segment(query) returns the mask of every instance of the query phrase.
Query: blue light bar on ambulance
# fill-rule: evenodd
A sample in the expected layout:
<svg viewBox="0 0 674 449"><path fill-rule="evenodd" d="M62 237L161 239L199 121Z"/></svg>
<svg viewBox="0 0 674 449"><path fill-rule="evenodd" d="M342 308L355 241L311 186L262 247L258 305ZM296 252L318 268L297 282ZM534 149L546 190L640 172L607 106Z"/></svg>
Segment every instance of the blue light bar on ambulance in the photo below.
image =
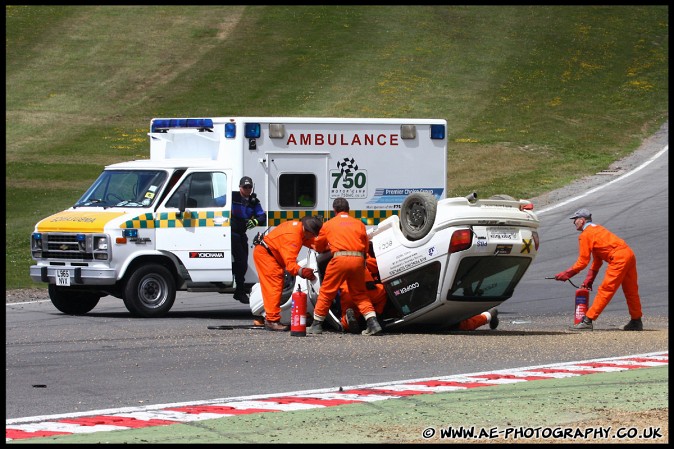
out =
<svg viewBox="0 0 674 449"><path fill-rule="evenodd" d="M445 137L445 126L440 124L432 124L431 127L431 139L444 139Z"/></svg>
<svg viewBox="0 0 674 449"><path fill-rule="evenodd" d="M153 119L151 125L151 132L165 132L169 129L174 128L186 128L213 129L213 123L212 119L188 118L190 119Z"/></svg>
<svg viewBox="0 0 674 449"><path fill-rule="evenodd" d="M235 138L236 136L236 124L234 123L226 123L225 126L225 137L228 138Z"/></svg>
<svg viewBox="0 0 674 449"><path fill-rule="evenodd" d="M260 123L246 123L245 126L245 130L244 134L246 138L259 138L261 134L261 127Z"/></svg>

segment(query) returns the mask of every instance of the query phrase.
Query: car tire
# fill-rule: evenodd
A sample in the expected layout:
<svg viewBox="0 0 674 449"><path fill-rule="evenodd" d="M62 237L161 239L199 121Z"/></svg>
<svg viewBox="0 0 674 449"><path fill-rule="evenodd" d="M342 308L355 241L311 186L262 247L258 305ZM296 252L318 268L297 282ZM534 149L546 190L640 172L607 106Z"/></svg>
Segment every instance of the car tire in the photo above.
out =
<svg viewBox="0 0 674 449"><path fill-rule="evenodd" d="M437 200L433 194L426 192L414 192L407 196L403 202L400 212L400 224L402 233L407 239L412 241L421 239L429 233L433 226L437 210Z"/></svg>
<svg viewBox="0 0 674 449"><path fill-rule="evenodd" d="M165 316L171 308L175 300L176 292L174 278L169 270L163 266L158 264L149 264L149 265L137 267L135 271L131 273L126 282L123 294L124 303L129 312L134 316L148 318Z"/></svg>
<svg viewBox="0 0 674 449"><path fill-rule="evenodd" d="M72 315L83 315L91 311L99 302L101 297L99 294L88 292L79 292L75 290L56 286L53 284L49 284L48 291L52 304L60 311L65 314Z"/></svg>

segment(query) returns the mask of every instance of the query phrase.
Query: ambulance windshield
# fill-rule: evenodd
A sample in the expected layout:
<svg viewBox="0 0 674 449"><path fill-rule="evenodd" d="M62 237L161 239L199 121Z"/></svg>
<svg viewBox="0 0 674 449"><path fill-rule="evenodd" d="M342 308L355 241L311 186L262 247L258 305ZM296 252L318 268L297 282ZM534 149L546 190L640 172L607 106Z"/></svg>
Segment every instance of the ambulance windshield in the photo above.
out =
<svg viewBox="0 0 674 449"><path fill-rule="evenodd" d="M73 207L147 207L152 205L167 179L167 173L162 170L105 170Z"/></svg>

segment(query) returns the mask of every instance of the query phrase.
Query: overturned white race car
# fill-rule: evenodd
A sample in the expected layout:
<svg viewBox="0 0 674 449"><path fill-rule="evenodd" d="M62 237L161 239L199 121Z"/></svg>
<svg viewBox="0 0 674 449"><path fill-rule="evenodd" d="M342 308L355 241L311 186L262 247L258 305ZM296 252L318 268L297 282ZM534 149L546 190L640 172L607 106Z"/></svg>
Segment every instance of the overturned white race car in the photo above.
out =
<svg viewBox="0 0 674 449"><path fill-rule="evenodd" d="M372 250L378 263L380 278L388 295L386 307L379 320L384 330L396 330L407 327L435 330L447 329L458 322L497 306L512 296L515 288L537 254L539 243L538 231L539 222L528 200L516 200L506 195L499 195L480 201L474 193L465 197L448 198L439 201L430 193L418 192L409 195L403 203L399 215L393 215L368 232ZM282 301L282 323L289 324L292 305L291 294L299 288L307 294L307 315L310 324L323 273L331 255L308 251L308 256L299 265L315 268L317 279L312 282L287 275ZM255 284L250 295L250 306L254 315L265 315L259 284ZM340 330L340 304L334 303L327 320L335 329Z"/></svg>

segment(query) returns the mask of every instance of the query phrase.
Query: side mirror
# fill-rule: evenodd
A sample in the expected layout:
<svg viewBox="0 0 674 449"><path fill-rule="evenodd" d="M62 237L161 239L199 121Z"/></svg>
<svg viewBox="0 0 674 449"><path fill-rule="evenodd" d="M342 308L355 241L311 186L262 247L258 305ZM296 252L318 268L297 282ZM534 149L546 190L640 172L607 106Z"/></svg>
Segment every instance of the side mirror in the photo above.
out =
<svg viewBox="0 0 674 449"><path fill-rule="evenodd" d="M182 218L186 208L187 198L187 197L186 193L181 193L179 196L179 205L178 207L179 211L177 215L177 217Z"/></svg>

